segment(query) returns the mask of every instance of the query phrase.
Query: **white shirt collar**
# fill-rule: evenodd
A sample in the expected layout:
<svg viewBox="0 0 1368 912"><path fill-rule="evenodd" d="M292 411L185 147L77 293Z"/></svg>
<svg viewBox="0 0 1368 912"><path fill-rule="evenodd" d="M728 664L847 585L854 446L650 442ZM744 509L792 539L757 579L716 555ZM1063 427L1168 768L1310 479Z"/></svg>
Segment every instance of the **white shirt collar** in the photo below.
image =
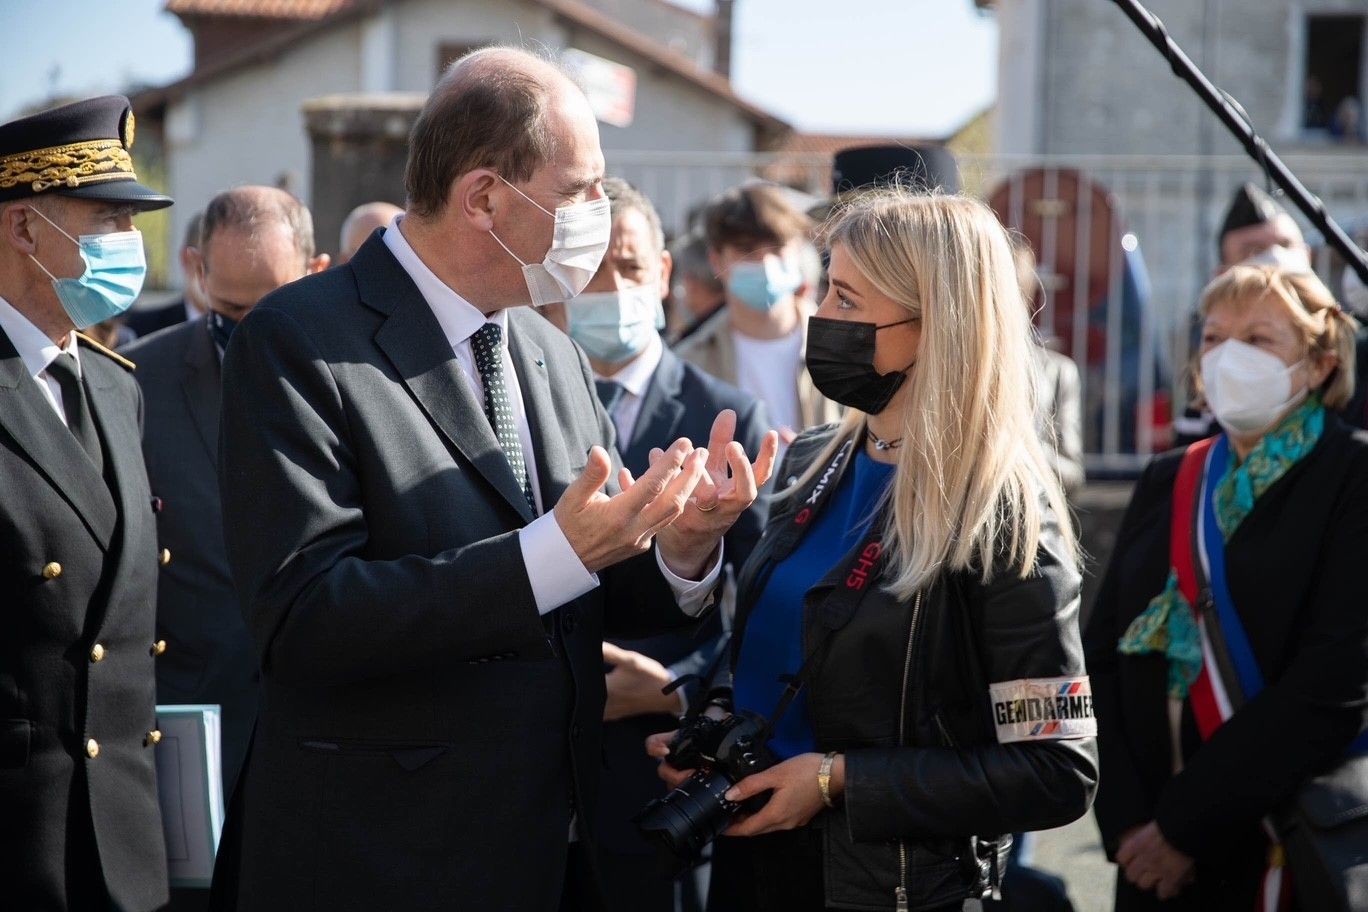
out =
<svg viewBox="0 0 1368 912"><path fill-rule="evenodd" d="M502 308L488 318L434 274L413 249L398 226L403 218L402 212L393 218L383 235L383 240L392 254L414 282L421 294L433 311L449 343L453 348L468 341L486 322L497 323L504 331L501 335L502 346L507 347L507 315Z"/></svg>
<svg viewBox="0 0 1368 912"><path fill-rule="evenodd" d="M37 380L60 353L68 352L76 359L78 376L80 373L80 359L74 333L68 335L66 348L58 346L40 329L2 297L0 297L0 326L11 341L29 373Z"/></svg>
<svg viewBox="0 0 1368 912"><path fill-rule="evenodd" d="M628 393L639 398L643 397L663 357L663 345L659 333L655 333L642 353L623 367L615 374L609 377L595 375L600 379L607 379L622 385Z"/></svg>

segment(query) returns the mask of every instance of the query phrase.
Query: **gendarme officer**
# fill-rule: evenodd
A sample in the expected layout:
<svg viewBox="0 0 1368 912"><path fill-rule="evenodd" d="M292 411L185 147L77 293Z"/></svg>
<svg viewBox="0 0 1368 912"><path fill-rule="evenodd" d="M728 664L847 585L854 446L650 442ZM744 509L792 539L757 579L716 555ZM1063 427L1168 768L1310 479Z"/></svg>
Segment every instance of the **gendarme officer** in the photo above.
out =
<svg viewBox="0 0 1368 912"><path fill-rule="evenodd" d="M141 290L145 264L141 235L132 226L132 216L173 202L137 182L129 152L135 120L126 97L110 96L78 102L0 125L0 605L0 880L5 908L137 912L156 909L167 901L166 865L155 779L154 661L166 646L153 640L158 563L170 558L158 551L152 501L141 457L141 395L130 373L135 365L83 337L78 331L124 312Z"/></svg>

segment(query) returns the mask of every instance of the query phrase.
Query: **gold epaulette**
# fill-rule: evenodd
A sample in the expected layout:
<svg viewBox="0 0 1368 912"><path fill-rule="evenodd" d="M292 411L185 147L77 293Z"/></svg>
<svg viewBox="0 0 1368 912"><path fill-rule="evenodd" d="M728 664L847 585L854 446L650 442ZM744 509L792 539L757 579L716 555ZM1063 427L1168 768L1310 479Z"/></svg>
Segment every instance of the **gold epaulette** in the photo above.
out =
<svg viewBox="0 0 1368 912"><path fill-rule="evenodd" d="M78 331L75 335L79 342L104 355L131 372L136 370L136 364L130 360L88 336Z"/></svg>

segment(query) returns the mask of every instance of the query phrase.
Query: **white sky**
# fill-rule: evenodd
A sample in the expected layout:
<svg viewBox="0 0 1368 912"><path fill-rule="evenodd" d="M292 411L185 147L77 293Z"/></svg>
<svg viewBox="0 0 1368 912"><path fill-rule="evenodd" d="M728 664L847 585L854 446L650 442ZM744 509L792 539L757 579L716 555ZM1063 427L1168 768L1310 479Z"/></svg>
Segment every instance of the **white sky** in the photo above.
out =
<svg viewBox="0 0 1368 912"><path fill-rule="evenodd" d="M996 23L974 11L971 0L738 0L733 79L739 93L805 131L935 137L949 132L994 100L996 76ZM22 39L10 32L0 69L0 121L10 119L22 107L57 93L93 95L119 91L134 81L161 85L187 73L192 51L189 35L176 18L162 11L165 0L0 0L6 23L25 23ZM711 9L711 0L678 0L691 8Z"/></svg>

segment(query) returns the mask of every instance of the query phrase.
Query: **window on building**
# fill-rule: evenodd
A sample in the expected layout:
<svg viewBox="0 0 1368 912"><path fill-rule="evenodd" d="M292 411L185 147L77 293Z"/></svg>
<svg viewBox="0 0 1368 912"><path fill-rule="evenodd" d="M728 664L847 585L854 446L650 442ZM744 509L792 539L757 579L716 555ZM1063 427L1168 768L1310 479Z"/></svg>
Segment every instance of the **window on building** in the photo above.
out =
<svg viewBox="0 0 1368 912"><path fill-rule="evenodd" d="M1303 84L1302 128L1308 138L1328 139L1333 142L1363 142L1365 138L1363 102L1364 70L1364 40L1366 17L1362 15L1312 15L1307 17L1305 66Z"/></svg>
<svg viewBox="0 0 1368 912"><path fill-rule="evenodd" d="M443 74L447 66L467 53L485 45L481 44L442 42L437 45L436 74L438 79Z"/></svg>

